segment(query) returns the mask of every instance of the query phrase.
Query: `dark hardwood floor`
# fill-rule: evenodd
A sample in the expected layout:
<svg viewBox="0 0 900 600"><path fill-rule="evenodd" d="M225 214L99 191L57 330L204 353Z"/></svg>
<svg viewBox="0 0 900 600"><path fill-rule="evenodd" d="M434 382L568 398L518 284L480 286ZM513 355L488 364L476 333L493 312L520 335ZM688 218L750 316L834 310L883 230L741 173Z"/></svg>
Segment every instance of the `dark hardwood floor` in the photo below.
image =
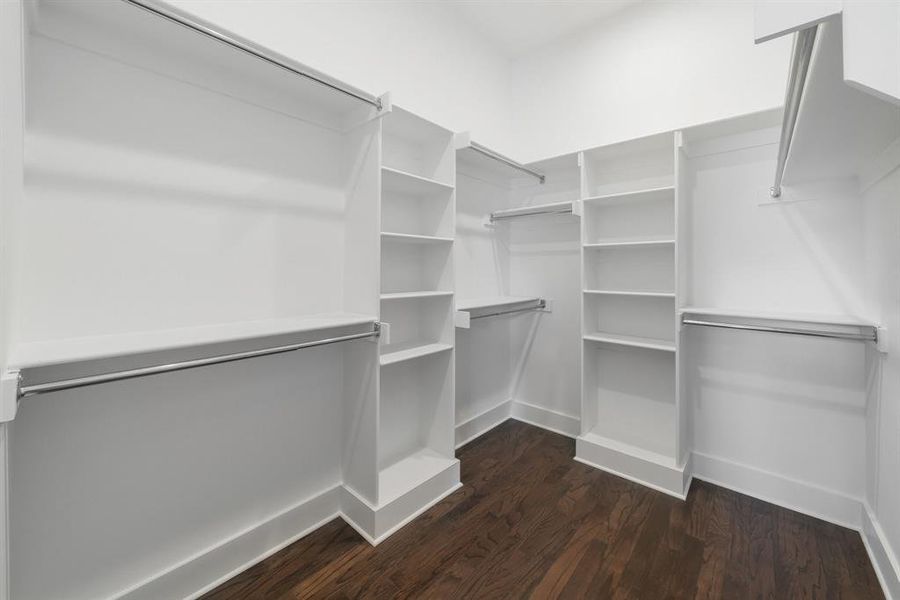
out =
<svg viewBox="0 0 900 600"><path fill-rule="evenodd" d="M686 503L573 461L574 441L516 421L509 421L459 450L464 486L374 549L339 518L208 593L205 599L383 598L641 598L785 598L884 598L858 533L696 480Z"/></svg>

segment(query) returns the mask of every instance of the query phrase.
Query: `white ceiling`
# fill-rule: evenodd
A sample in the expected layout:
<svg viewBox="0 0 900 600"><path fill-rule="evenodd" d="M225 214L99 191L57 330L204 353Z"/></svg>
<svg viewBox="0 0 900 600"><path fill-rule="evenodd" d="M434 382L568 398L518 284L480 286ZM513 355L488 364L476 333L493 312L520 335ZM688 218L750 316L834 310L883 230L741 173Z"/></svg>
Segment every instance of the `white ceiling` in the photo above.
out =
<svg viewBox="0 0 900 600"><path fill-rule="evenodd" d="M491 40L499 50L509 57L514 58L533 49L563 36L574 32L637 3L642 0L452 0L454 4L466 20L483 35Z"/></svg>

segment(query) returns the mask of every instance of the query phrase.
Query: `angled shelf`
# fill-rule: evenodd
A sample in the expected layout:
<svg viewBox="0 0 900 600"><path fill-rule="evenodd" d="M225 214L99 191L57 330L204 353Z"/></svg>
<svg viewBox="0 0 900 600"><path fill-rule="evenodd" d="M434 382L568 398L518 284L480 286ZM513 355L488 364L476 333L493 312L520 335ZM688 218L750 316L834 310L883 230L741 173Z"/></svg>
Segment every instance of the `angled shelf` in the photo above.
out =
<svg viewBox="0 0 900 600"><path fill-rule="evenodd" d="M676 346L673 341L635 336L601 332L597 333L586 334L582 337L586 341L657 350L668 352L676 352Z"/></svg>
<svg viewBox="0 0 900 600"><path fill-rule="evenodd" d="M831 20L819 25L812 57L804 88L802 100L785 166L783 184L787 186L825 179L833 179L858 175L900 135L900 109L895 105L849 85L844 79L842 23L838 20Z"/></svg>
<svg viewBox="0 0 900 600"><path fill-rule="evenodd" d="M449 344L441 343L432 343L416 341L386 345L382 347L382 352L379 359L381 366L385 366L415 359L417 358L451 350L453 346Z"/></svg>

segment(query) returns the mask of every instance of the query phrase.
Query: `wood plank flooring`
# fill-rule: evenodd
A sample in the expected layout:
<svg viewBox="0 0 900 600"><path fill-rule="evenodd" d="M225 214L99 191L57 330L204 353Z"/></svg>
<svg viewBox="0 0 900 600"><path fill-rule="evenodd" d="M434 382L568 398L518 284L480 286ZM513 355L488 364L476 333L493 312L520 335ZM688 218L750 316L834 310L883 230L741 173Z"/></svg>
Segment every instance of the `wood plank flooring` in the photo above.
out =
<svg viewBox="0 0 900 600"><path fill-rule="evenodd" d="M696 480L686 503L573 461L574 440L511 420L459 450L464 486L374 549L339 518L204 595L206 600L337 598L436 598L459 599L496 598L599 598L624 599L701 598L867 599L884 598L858 533Z"/></svg>

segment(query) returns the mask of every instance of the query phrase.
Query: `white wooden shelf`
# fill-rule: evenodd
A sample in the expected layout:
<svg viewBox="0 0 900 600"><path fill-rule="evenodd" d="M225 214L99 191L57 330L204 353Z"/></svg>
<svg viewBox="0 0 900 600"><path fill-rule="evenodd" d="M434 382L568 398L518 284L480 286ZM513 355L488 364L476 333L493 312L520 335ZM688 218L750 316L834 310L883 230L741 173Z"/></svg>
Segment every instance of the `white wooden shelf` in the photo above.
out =
<svg viewBox="0 0 900 600"><path fill-rule="evenodd" d="M491 222L500 221L521 217L527 217L543 215L572 216L578 216L573 214L573 203L569 201L533 205L495 211L490 216Z"/></svg>
<svg viewBox="0 0 900 600"><path fill-rule="evenodd" d="M384 505L393 501L445 470L454 466L456 459L446 457L428 448L424 448L380 470L379 475L379 504Z"/></svg>
<svg viewBox="0 0 900 600"><path fill-rule="evenodd" d="M636 202L648 200L658 200L662 198L670 198L674 200L674 185L637 190L594 196L584 199L585 207L594 207L605 204L613 204L623 202Z"/></svg>
<svg viewBox="0 0 900 600"><path fill-rule="evenodd" d="M500 296L496 297L490 297L462 300L457 300L456 310L468 312L484 309L503 308L523 304L540 302L541 298L535 297Z"/></svg>
<svg viewBox="0 0 900 600"><path fill-rule="evenodd" d="M410 195L430 195L443 192L444 193L454 190L454 186L446 183L389 167L382 166L382 180L383 186L386 191Z"/></svg>
<svg viewBox="0 0 900 600"><path fill-rule="evenodd" d="M440 244L451 243L455 240L451 237L435 236L389 232L381 232L381 240L386 241L401 243L418 244Z"/></svg>
<svg viewBox="0 0 900 600"><path fill-rule="evenodd" d="M802 101L785 167L783 184L787 186L825 179L833 179L858 175L900 135L900 111L897 106L851 86L844 81L842 27L839 21L823 23L818 30L814 53L805 85Z"/></svg>
<svg viewBox="0 0 900 600"><path fill-rule="evenodd" d="M369 324L376 322L376 317L349 313L328 313L292 318L283 318L237 322L194 327L75 338L28 343L13 347L9 362L11 368L30 368L170 350L255 339L281 335L287 335Z"/></svg>
<svg viewBox="0 0 900 600"><path fill-rule="evenodd" d="M675 343L672 341L625 335L608 333L594 333L584 335L583 339L587 341L641 348L672 352L676 351Z"/></svg>
<svg viewBox="0 0 900 600"><path fill-rule="evenodd" d="M383 293L380 297L382 301L399 300L421 298L444 297L448 297L453 295L453 291L412 291L410 292L403 292Z"/></svg>
<svg viewBox="0 0 900 600"><path fill-rule="evenodd" d="M686 315L721 317L801 323L859 327L876 327L877 323L866 319L850 315L841 315L817 313L801 313L766 311L761 311L750 309L740 309L686 306L679 309L679 314Z"/></svg>
<svg viewBox="0 0 900 600"><path fill-rule="evenodd" d="M647 238L645 239L637 238L635 239L603 240L591 243L585 243L583 248L590 249L614 248L625 247L672 246L675 244L674 238Z"/></svg>
<svg viewBox="0 0 900 600"><path fill-rule="evenodd" d="M647 297L670 298L675 298L674 292L650 291L611 290L593 289L587 289L582 291L586 294L607 295L628 296Z"/></svg>
<svg viewBox="0 0 900 600"><path fill-rule="evenodd" d="M381 366L386 366L450 350L454 347L450 344L440 343L417 342L386 345L382 347L382 352L380 356L380 362Z"/></svg>

